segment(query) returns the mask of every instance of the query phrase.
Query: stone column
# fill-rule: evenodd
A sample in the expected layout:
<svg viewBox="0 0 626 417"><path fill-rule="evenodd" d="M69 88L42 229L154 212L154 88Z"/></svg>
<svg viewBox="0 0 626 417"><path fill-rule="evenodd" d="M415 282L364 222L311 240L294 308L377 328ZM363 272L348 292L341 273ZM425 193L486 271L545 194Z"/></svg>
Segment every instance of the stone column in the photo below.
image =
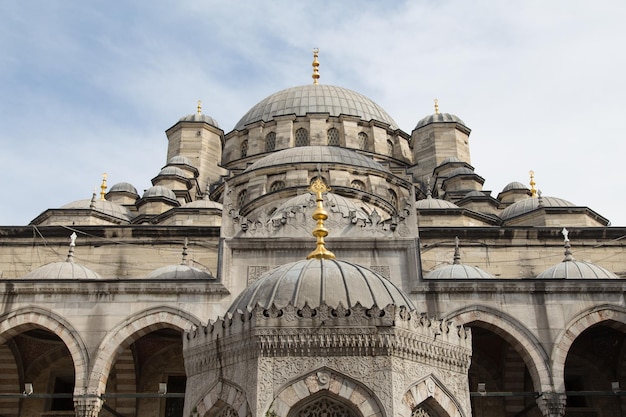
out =
<svg viewBox="0 0 626 417"><path fill-rule="evenodd" d="M538 405L544 417L565 417L565 412L566 396L564 393L550 392L544 392L537 400Z"/></svg>

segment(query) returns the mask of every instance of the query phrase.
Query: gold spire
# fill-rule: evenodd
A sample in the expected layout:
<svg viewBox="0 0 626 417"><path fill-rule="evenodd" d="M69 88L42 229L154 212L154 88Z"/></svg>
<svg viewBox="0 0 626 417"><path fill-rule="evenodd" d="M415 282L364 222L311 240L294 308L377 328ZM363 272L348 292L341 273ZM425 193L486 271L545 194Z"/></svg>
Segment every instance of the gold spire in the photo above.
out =
<svg viewBox="0 0 626 417"><path fill-rule="evenodd" d="M328 231L324 226L324 221L329 217L323 206L323 198L322 193L330 191L330 187L329 188L320 177L314 180L308 190L316 194L316 208L311 217L318 222L312 233L317 239L317 244L316 249L307 256L307 259L335 259L335 255L325 248L324 237L328 235Z"/></svg>
<svg viewBox="0 0 626 417"><path fill-rule="evenodd" d="M314 59L312 64L313 68L313 72L312 76L313 80L313 84L317 85L320 77L318 68L319 64L318 57L319 49L314 47L313 52Z"/></svg>
<svg viewBox="0 0 626 417"><path fill-rule="evenodd" d="M438 99L434 99L434 104L435 114L439 114L439 108Z"/></svg>
<svg viewBox="0 0 626 417"><path fill-rule="evenodd" d="M105 201L105 197L107 186L107 182L106 184L107 178L107 173L102 173L103 177L102 182L100 187L101 189L100 195L100 199L101 201Z"/></svg>
<svg viewBox="0 0 626 417"><path fill-rule="evenodd" d="M199 100L197 102L197 114L200 115L202 114L202 102L203 101Z"/></svg>
<svg viewBox="0 0 626 417"><path fill-rule="evenodd" d="M536 183L534 179L534 171L532 170L529 171L530 178L530 182L531 190L530 188L531 197L537 197L537 190L535 187Z"/></svg>

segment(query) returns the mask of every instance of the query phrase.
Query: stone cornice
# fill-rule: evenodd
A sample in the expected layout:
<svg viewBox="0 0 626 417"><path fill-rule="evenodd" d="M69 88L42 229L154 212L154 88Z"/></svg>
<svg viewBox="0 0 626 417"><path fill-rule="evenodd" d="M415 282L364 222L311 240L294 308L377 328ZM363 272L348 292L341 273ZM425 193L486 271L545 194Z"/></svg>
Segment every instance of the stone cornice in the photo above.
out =
<svg viewBox="0 0 626 417"><path fill-rule="evenodd" d="M540 293L570 294L589 293L619 293L626 292L626 280L614 279L527 279L511 278L509 279L475 279L469 280L455 279L443 280L439 279L433 280L424 279L414 285L412 292L417 293L523 293L527 294Z"/></svg>
<svg viewBox="0 0 626 417"><path fill-rule="evenodd" d="M161 295L165 294L174 297L183 294L227 294L231 293L218 281L208 281L177 279L142 279L129 279L111 280L107 279L93 280L52 279L48 280L20 279L0 280L0 295L57 294L64 294L71 295L75 294L94 295L139 294L143 295L156 294Z"/></svg>
<svg viewBox="0 0 626 417"><path fill-rule="evenodd" d="M204 327L186 333L183 346L188 372L192 375L221 366L236 364L242 360L263 357L309 357L313 356L344 357L388 356L412 360L467 373L471 356L471 336L469 330L446 322L390 305L381 309L377 307L365 308L357 304L349 310L342 307L332 308L325 305L312 309L307 306L300 309L290 305L284 308L264 308L258 305L250 311L228 315Z"/></svg>

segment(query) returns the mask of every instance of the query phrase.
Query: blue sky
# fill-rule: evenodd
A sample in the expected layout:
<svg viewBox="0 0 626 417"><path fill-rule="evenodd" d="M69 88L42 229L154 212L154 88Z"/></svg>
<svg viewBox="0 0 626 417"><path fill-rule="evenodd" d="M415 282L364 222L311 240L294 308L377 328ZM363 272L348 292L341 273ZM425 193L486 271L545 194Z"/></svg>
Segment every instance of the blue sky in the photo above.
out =
<svg viewBox="0 0 626 417"><path fill-rule="evenodd" d="M203 101L203 111L215 118L227 133L248 109L268 95L282 89L311 82L311 48L320 47L320 81L358 91L381 105L408 134L419 119L433 112L433 99L438 97L441 111L458 114L472 130L470 142L474 170L486 179L484 187L495 196L511 181L528 182L528 170L534 170L538 187L545 195L559 197L592 209L611 220L613 225L626 226L625 198L622 168L626 147L622 122L626 113L625 1L395 1L320 1L316 2L200 1L32 1L0 3L0 194L0 225L26 225L42 211L90 196L106 171L109 185L129 181L142 193L165 164L167 142L164 131L184 115L194 112L198 98Z"/></svg>

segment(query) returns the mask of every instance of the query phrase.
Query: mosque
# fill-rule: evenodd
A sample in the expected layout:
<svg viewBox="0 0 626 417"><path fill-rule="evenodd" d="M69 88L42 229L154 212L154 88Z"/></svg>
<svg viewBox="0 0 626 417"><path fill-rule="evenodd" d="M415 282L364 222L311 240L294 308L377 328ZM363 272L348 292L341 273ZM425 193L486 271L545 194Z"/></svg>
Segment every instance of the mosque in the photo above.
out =
<svg viewBox="0 0 626 417"><path fill-rule="evenodd" d="M589 207L540 193L533 172L528 179L514 179L496 194L482 188L485 180L470 162L470 129L460 117L439 110L418 120L410 134L400 129L392 117L372 100L350 89L319 83L318 50L314 50L313 83L281 90L256 103L227 134L201 107L166 130L168 145L163 167L157 163L151 187L140 194L131 183L108 184L103 176L100 192L37 215L27 226L0 227L0 416L5 417L543 417L610 417L626 415L626 300L626 227L609 227L609 220Z"/></svg>

